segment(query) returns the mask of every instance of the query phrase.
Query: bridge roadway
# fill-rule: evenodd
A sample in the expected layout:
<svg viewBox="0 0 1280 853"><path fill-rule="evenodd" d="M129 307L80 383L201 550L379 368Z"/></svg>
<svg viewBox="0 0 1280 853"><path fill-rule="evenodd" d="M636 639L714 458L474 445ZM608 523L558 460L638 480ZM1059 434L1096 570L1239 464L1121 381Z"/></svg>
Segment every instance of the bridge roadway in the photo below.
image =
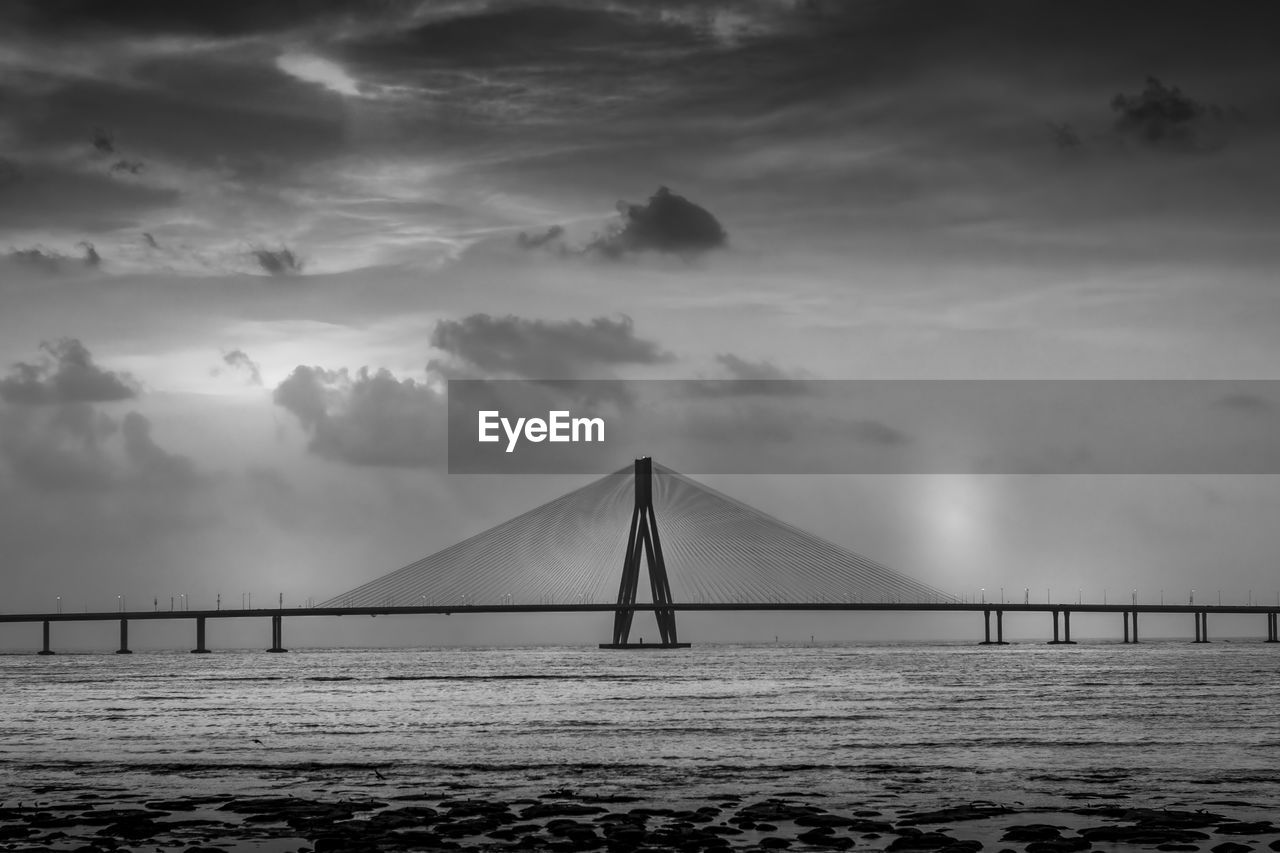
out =
<svg viewBox="0 0 1280 853"><path fill-rule="evenodd" d="M1195 643L1208 643L1208 614L1254 614L1266 616L1266 643L1280 642L1278 626L1279 605L1125 604L1054 603L910 602L853 603L847 602L740 602L734 603L674 602L667 604L638 603L623 605L612 603L512 603L351 607L318 607L192 610L115 611L0 614L0 623L43 623L43 645L39 654L54 654L50 646L50 625L55 622L118 621L120 625L120 646L116 653L128 653L128 622L133 621L190 619L196 622L196 653L206 653L205 630L207 619L271 618L273 643L267 651L282 652L283 617L316 616L444 615L471 613L495 613L650 612L659 609L690 612L761 611L863 611L976 612L984 615L984 645L1003 645L1003 619L1004 613L1034 612L1052 615L1053 644L1072 644L1069 619L1073 613L1121 613L1123 621L1123 642L1138 643L1138 614L1174 613L1193 614ZM993 639L991 615L996 617ZM1058 630L1061 616L1064 631Z"/></svg>

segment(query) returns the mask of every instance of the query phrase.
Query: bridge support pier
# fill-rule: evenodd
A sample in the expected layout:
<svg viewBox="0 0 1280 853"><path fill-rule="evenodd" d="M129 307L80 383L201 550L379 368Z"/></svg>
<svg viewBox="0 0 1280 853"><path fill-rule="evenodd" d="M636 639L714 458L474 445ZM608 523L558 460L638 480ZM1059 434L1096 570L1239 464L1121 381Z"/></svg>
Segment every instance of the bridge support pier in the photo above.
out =
<svg viewBox="0 0 1280 853"><path fill-rule="evenodd" d="M984 640L982 645L1007 645L1008 643L1003 640L1003 611L998 609L995 611L996 615L996 641L991 641L990 620L991 610L984 610Z"/></svg>
<svg viewBox="0 0 1280 853"><path fill-rule="evenodd" d="M192 649L190 653L197 654L205 654L211 652L206 646L206 618L201 616L196 618L196 648Z"/></svg>
<svg viewBox="0 0 1280 853"><path fill-rule="evenodd" d="M1193 642L1198 643L1206 643L1210 642L1208 638L1207 623L1207 611L1194 612L1195 622L1195 638Z"/></svg>
<svg viewBox="0 0 1280 853"><path fill-rule="evenodd" d="M55 654L50 647L50 621L44 619L42 629L42 649L37 653L40 655L51 655Z"/></svg>
<svg viewBox="0 0 1280 853"><path fill-rule="evenodd" d="M267 651L273 653L283 653L288 651L282 645L282 616L278 615L271 616L272 624L272 646Z"/></svg>
<svg viewBox="0 0 1280 853"><path fill-rule="evenodd" d="M1122 611L1124 630L1123 642L1127 644L1136 644L1139 642L1138 635L1138 611ZM1130 621L1132 618L1132 632L1130 629Z"/></svg>
<svg viewBox="0 0 1280 853"><path fill-rule="evenodd" d="M1280 642L1278 626L1278 615L1276 612L1268 613L1268 636L1266 642L1271 643L1275 643Z"/></svg>
<svg viewBox="0 0 1280 853"><path fill-rule="evenodd" d="M1053 639L1049 644L1076 644L1070 638L1070 623L1069 621L1070 611L1065 611L1052 610L1053 624ZM1060 611L1065 617L1065 637L1060 640L1059 631L1059 623L1058 619Z"/></svg>
<svg viewBox="0 0 1280 853"><path fill-rule="evenodd" d="M120 640L119 648L116 650L116 654L132 654L132 650L128 648L128 619L121 619L119 624Z"/></svg>

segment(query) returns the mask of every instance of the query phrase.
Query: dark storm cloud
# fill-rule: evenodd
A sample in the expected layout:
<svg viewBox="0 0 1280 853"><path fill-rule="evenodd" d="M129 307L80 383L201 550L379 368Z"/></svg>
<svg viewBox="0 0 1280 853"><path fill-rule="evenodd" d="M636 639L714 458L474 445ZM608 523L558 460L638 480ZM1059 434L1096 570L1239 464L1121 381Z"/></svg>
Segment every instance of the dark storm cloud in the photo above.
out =
<svg viewBox="0 0 1280 853"><path fill-rule="evenodd" d="M292 413L309 436L308 450L319 456L353 465L391 467L423 467L442 459L445 408L437 393L412 379L399 380L386 370L372 372L364 367L352 375L346 369L328 370L320 367L299 366L274 390L273 401Z"/></svg>
<svg viewBox="0 0 1280 853"><path fill-rule="evenodd" d="M1182 91L1179 87L1162 83L1158 78L1148 77L1142 91L1135 94L1117 93L1111 103L1112 110L1118 114L1115 129L1121 136L1151 147L1186 150L1202 150L1219 144L1224 122L1229 114L1220 106L1201 103Z"/></svg>
<svg viewBox="0 0 1280 853"><path fill-rule="evenodd" d="M259 248L252 250L252 256L262 270L273 276L287 276L301 273L305 262L292 250L283 246L277 249Z"/></svg>
<svg viewBox="0 0 1280 853"><path fill-rule="evenodd" d="M588 249L612 257L620 257L626 253L650 250L683 255L691 255L724 246L727 241L727 234L717 219L707 210L683 197L672 192L664 185L644 204L618 203L622 219L619 225L592 242Z"/></svg>
<svg viewBox="0 0 1280 853"><path fill-rule="evenodd" d="M19 362L12 367L7 377L0 381L0 399L12 404L29 405L118 401L137 397L139 390L138 382L127 373L105 370L94 363L91 353L78 339L65 338L53 343L42 343L40 348L46 355L41 361L33 363Z"/></svg>
<svg viewBox="0 0 1280 853"><path fill-rule="evenodd" d="M531 320L510 315L498 318L487 314L475 314L459 320L440 320L431 335L431 345L449 354L464 366L473 367L491 376L509 376L538 379L562 379L593 376L603 369L627 365L657 364L670 360L671 356L663 351L656 342L636 336L632 320L625 316L614 319L599 316L588 322Z"/></svg>

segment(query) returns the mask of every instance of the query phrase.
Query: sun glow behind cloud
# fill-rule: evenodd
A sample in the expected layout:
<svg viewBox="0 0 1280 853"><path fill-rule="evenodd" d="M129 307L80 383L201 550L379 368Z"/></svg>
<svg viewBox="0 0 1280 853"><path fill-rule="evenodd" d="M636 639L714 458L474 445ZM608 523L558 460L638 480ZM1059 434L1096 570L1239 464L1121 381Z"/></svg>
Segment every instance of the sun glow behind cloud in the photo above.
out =
<svg viewBox="0 0 1280 853"><path fill-rule="evenodd" d="M287 52L277 58L276 64L279 69L292 76L303 81L316 84L336 93L348 96L357 96L361 94L357 81L335 62L312 54L292 52Z"/></svg>

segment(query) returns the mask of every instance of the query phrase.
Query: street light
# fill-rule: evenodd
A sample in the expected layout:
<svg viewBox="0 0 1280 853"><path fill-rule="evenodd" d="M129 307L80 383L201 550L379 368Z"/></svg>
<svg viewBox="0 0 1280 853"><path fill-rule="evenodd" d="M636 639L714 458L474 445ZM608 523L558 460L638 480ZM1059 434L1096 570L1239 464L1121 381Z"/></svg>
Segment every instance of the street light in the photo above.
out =
<svg viewBox="0 0 1280 853"><path fill-rule="evenodd" d="M56 596L56 608L58 613L62 613L62 603L61 596Z"/></svg>
<svg viewBox="0 0 1280 853"><path fill-rule="evenodd" d="M123 613L124 606L123 602L123 598L121 595L117 595L118 603L118 610Z"/></svg>
<svg viewBox="0 0 1280 853"><path fill-rule="evenodd" d="M981 603L985 603L985 588L981 588L980 590L981 598Z"/></svg>

